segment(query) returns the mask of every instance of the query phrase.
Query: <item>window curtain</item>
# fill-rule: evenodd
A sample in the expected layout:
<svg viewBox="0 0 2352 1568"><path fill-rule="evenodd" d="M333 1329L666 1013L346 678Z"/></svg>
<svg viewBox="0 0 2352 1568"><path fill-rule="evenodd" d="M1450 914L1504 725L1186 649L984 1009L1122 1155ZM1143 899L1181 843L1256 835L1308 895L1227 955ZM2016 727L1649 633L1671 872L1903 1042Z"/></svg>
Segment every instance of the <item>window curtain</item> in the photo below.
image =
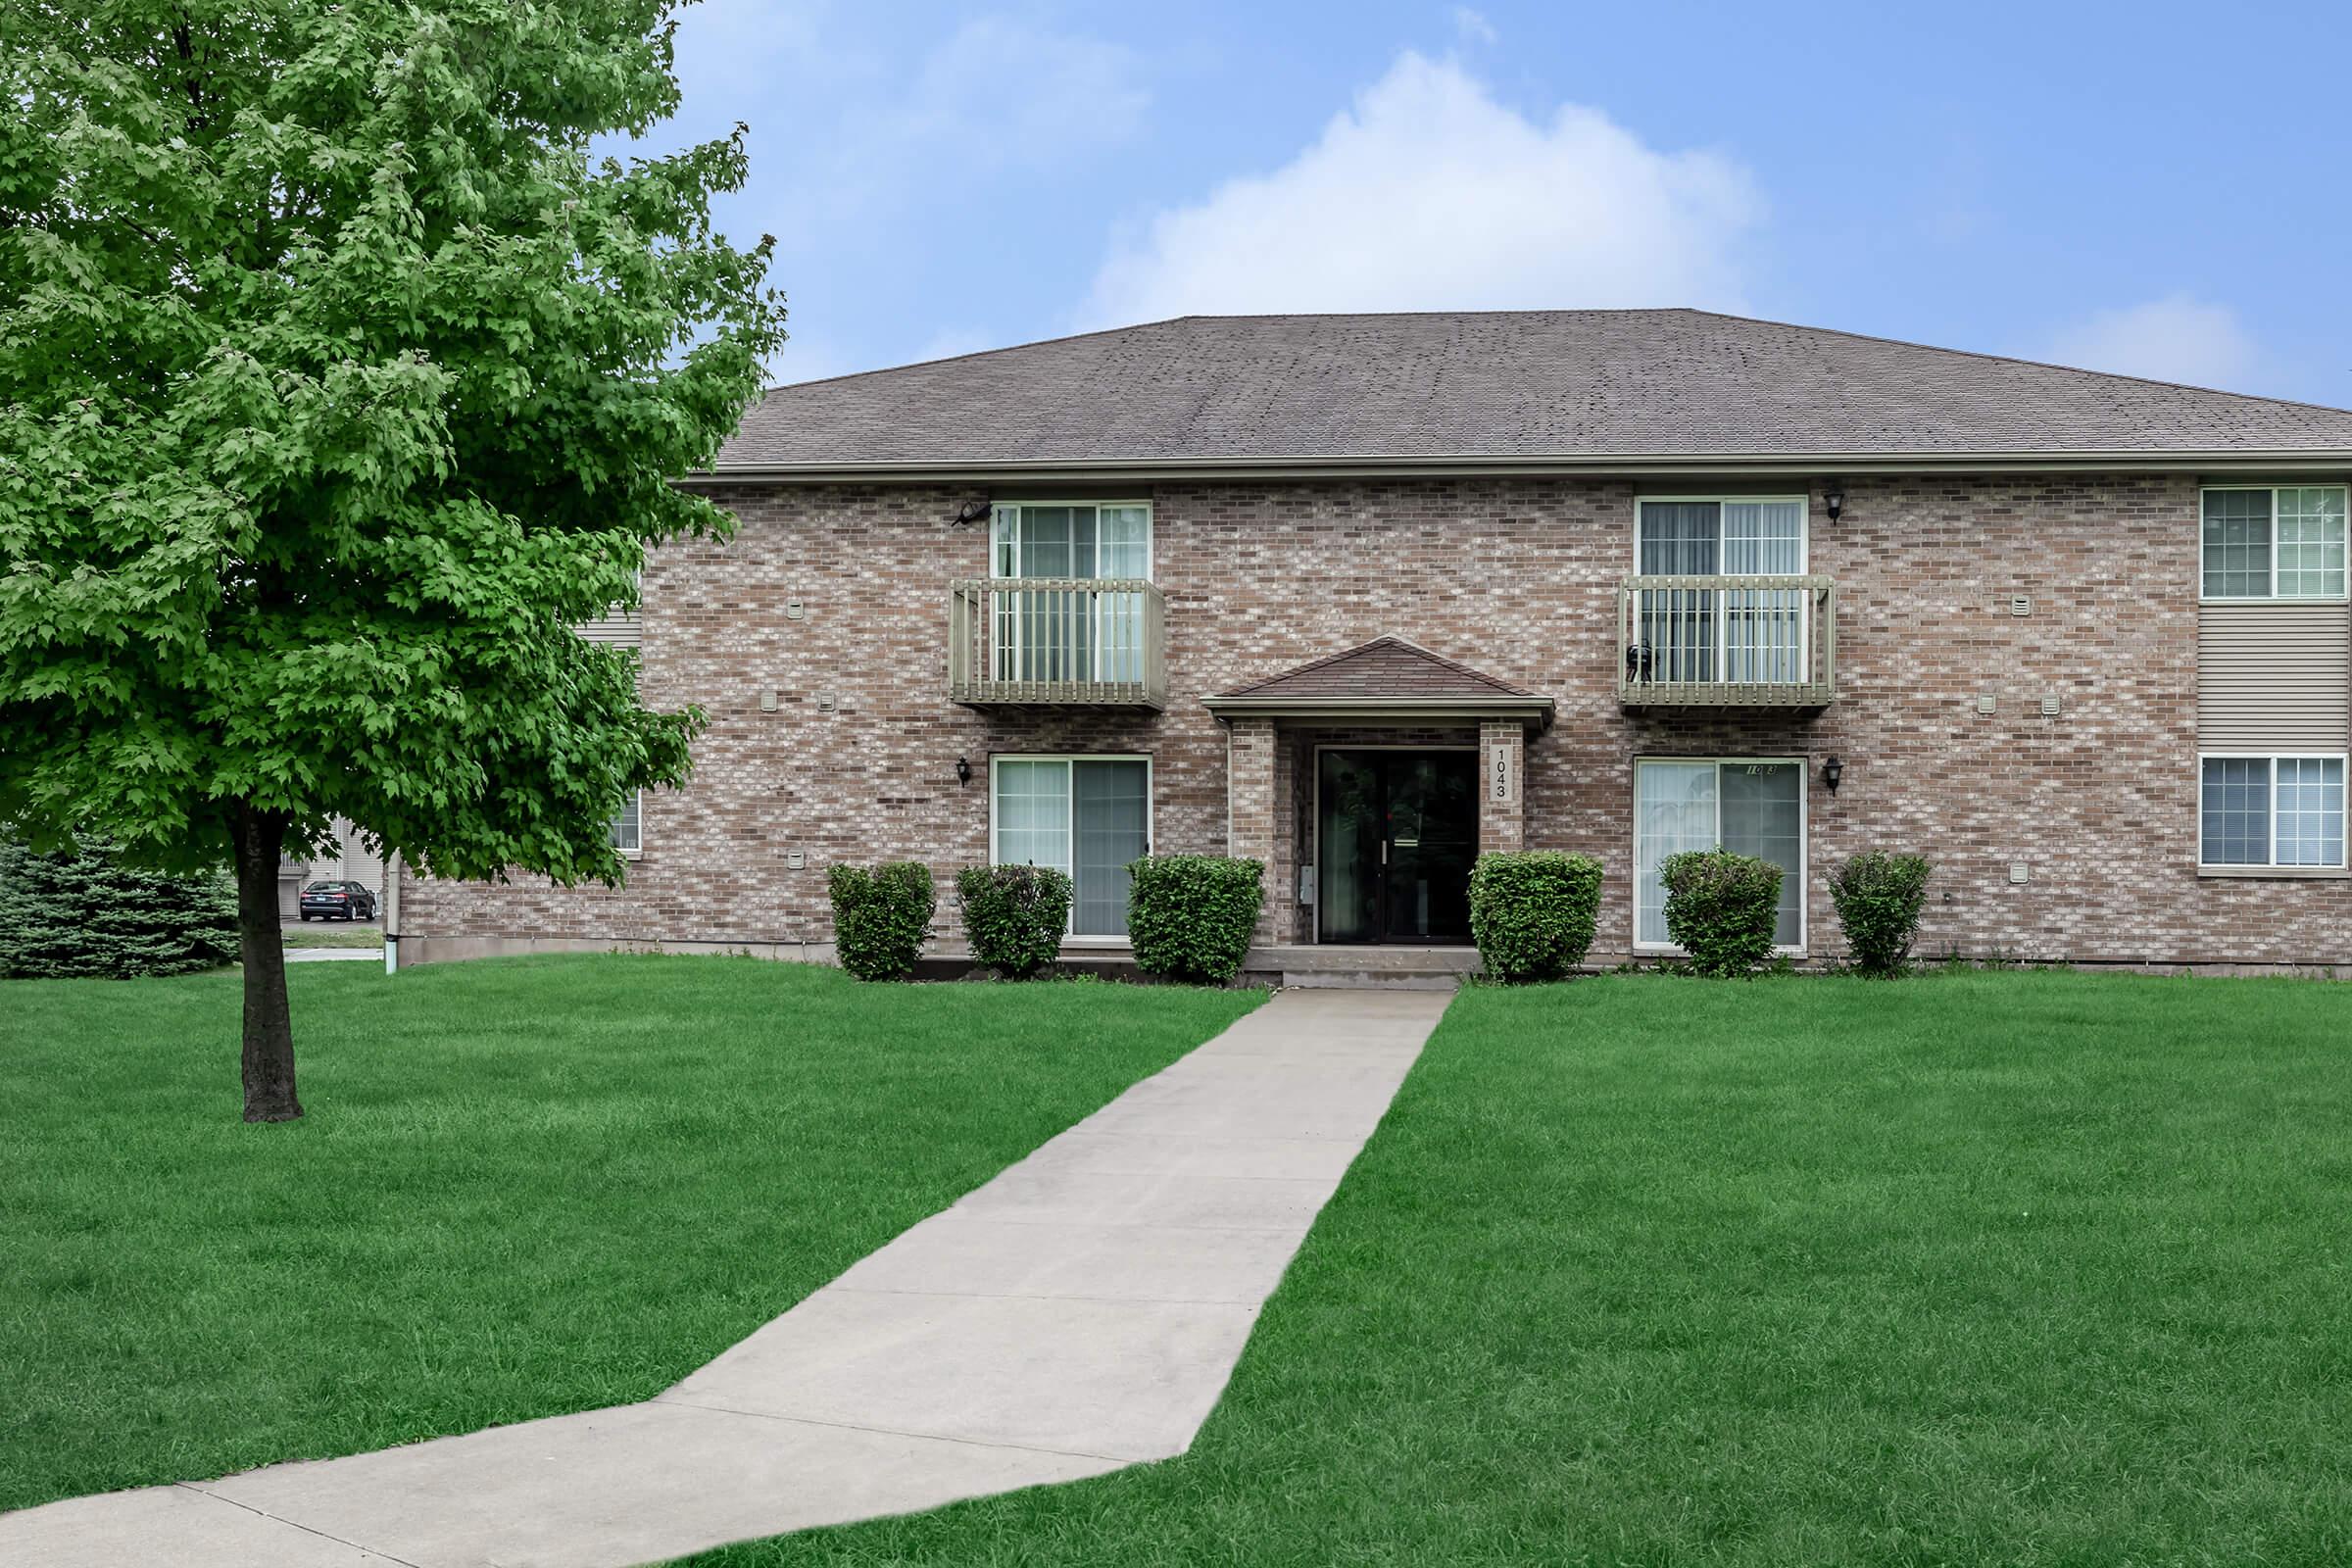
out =
<svg viewBox="0 0 2352 1568"><path fill-rule="evenodd" d="M1663 945L1670 942L1664 919L1665 895L1658 867L1667 857L1679 853L1707 850L1717 847L1717 769L1713 762L1642 762L1637 768L1637 938L1643 944Z"/></svg>
<svg viewBox="0 0 2352 1568"><path fill-rule="evenodd" d="M1069 765L1060 760L1005 760L997 763L997 862L1045 866L1067 872L1071 869L1069 831Z"/></svg>
<svg viewBox="0 0 2352 1568"><path fill-rule="evenodd" d="M1707 681L1715 679L1717 617L1716 595L1709 590L1660 589L1646 592L1639 609L1640 636L1650 678L1667 681ZM1638 568L1644 575L1717 575L1720 569L1721 504L1713 502L1641 504Z"/></svg>

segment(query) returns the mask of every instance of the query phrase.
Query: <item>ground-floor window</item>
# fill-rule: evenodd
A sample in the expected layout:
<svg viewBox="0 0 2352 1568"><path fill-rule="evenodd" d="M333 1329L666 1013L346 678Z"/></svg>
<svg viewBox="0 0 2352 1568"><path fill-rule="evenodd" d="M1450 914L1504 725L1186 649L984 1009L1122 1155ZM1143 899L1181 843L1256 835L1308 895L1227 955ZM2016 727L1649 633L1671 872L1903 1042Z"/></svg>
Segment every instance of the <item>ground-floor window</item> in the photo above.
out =
<svg viewBox="0 0 2352 1568"><path fill-rule="evenodd" d="M1636 766L1636 941L1645 947L1669 947L1659 864L1672 854L1718 848L1769 861L1784 868L1775 941L1789 949L1803 945L1804 764L1790 760L1640 760Z"/></svg>
<svg viewBox="0 0 2352 1568"><path fill-rule="evenodd" d="M2201 759L2200 803L2200 863L2209 866L2345 866L2346 758L2339 756L2209 756Z"/></svg>
<svg viewBox="0 0 2352 1568"><path fill-rule="evenodd" d="M1150 761L1140 758L998 758L993 760L992 859L997 863L1048 865L1072 875L1075 886L1071 921L1073 936L1124 937L1130 862L1150 853Z"/></svg>
<svg viewBox="0 0 2352 1568"><path fill-rule="evenodd" d="M643 845L642 820L642 790L631 793L623 807L610 824L610 834L612 847L626 857L641 853Z"/></svg>

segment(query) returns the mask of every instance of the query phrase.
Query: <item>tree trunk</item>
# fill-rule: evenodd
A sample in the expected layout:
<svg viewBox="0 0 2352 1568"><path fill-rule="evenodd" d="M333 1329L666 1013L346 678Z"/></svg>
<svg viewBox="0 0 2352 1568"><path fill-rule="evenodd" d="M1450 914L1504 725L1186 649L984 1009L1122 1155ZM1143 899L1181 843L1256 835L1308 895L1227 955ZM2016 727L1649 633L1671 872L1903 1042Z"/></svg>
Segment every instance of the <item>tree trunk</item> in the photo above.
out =
<svg viewBox="0 0 2352 1568"><path fill-rule="evenodd" d="M234 825L235 853L244 981L242 1042L244 1119L248 1122L276 1122L300 1118L304 1113L296 1095L295 1067L276 880L287 817L239 806Z"/></svg>

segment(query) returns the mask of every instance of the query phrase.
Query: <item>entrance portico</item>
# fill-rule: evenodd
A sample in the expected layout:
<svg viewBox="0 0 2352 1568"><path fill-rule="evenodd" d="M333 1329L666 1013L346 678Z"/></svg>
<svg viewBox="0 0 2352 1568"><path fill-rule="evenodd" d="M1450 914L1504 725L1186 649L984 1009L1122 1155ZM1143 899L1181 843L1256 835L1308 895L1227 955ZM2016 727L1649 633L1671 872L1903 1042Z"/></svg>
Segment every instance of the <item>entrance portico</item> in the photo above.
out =
<svg viewBox="0 0 2352 1568"><path fill-rule="evenodd" d="M1468 943L1467 884L1476 854L1522 848L1526 842L1524 762L1527 734L1548 724L1553 703L1391 634L1204 702L1228 727L1229 853L1264 861L1267 896L1256 938L1260 945L1355 944L1459 945Z"/></svg>

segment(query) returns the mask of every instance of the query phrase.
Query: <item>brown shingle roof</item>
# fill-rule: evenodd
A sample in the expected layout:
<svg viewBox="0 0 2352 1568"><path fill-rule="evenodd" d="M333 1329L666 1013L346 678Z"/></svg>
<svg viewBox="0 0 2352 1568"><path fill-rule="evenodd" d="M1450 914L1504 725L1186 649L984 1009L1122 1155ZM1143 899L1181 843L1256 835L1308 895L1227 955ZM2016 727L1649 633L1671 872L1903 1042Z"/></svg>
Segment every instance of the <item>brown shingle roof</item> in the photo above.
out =
<svg viewBox="0 0 2352 1568"><path fill-rule="evenodd" d="M1295 459L1301 462L1642 458L1687 459L2206 453L2343 454L2352 462L2352 412L1688 310L1193 317L774 389L752 411L718 457L719 470L1004 465L1036 466Z"/></svg>
<svg viewBox="0 0 2352 1568"><path fill-rule="evenodd" d="M1220 699L1485 699L1532 696L1528 692L1391 634L1220 695Z"/></svg>

